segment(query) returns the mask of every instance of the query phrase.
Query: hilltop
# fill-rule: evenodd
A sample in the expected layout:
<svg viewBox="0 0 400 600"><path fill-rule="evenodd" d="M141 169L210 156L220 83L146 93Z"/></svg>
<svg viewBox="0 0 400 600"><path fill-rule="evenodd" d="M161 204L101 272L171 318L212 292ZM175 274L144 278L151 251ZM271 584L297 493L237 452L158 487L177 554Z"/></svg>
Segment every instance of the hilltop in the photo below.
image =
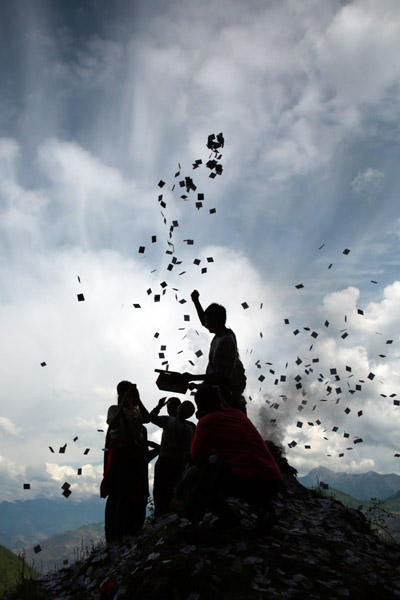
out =
<svg viewBox="0 0 400 600"><path fill-rule="evenodd" d="M94 549L88 558L77 562L70 567L47 575L32 583L29 597L45 600L64 598L71 600L95 598L103 600L126 600L130 598L150 600L221 600L246 600L254 598L284 599L341 598L387 600L400 597L400 545L384 542L371 529L363 514L331 498L325 498L315 491L304 488L293 479L285 491L280 493L275 502L277 520L270 532L260 535L254 529L255 518L244 504L236 503L236 509L241 516L240 526L226 531L219 531L217 518L209 513L197 527L173 513L147 526L141 535L122 544ZM20 589L9 599L15 600L25 598Z"/></svg>

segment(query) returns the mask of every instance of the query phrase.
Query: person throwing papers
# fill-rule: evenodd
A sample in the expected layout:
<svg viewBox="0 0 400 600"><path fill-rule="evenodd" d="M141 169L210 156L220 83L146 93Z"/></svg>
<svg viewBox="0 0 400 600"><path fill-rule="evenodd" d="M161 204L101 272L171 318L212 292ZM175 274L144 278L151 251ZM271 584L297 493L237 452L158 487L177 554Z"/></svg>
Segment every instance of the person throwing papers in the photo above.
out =
<svg viewBox="0 0 400 600"><path fill-rule="evenodd" d="M233 331L226 327L226 309L221 305L212 302L204 311L199 300L199 292L195 289L190 296L195 306L201 323L209 332L214 334L210 347L208 364L205 374L197 374L185 373L181 376L188 382L195 381L201 381L209 385L218 385L223 399L229 406L239 409L246 413L246 402L243 395L246 384L246 377L243 365L239 356L236 337Z"/></svg>

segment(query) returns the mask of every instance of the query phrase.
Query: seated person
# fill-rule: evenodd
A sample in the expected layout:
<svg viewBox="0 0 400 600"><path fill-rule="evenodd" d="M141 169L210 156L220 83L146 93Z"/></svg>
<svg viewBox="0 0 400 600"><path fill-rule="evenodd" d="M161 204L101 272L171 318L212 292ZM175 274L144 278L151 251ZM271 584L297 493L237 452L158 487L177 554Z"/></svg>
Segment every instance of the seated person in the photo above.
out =
<svg viewBox="0 0 400 600"><path fill-rule="evenodd" d="M190 449L195 425L187 420L194 414L195 408L192 402L188 401L181 403L178 398L172 397L166 402L165 398L160 399L159 403L149 414L150 421L163 429L159 457L155 465L154 476L153 496L155 509L155 516L158 517L170 511L170 504L175 492L175 487L182 475L186 466L190 459ZM159 416L158 413L166 403L169 416Z"/></svg>
<svg viewBox="0 0 400 600"><path fill-rule="evenodd" d="M282 475L273 457L258 431L242 411L222 406L219 391L216 386L201 386L194 397L198 410L195 416L199 419L191 447L192 463L198 466L197 475L190 474L192 492L186 495L187 516L196 520L208 509L218 514L223 504L222 499L231 496L239 498L265 513L272 510L271 500L282 484Z"/></svg>

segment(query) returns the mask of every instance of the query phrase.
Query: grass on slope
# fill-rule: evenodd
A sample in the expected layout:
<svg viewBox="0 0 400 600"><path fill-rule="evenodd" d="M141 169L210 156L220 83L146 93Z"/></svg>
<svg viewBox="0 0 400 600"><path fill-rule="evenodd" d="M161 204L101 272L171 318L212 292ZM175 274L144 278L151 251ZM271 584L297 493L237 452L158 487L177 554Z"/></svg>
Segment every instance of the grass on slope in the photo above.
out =
<svg viewBox="0 0 400 600"><path fill-rule="evenodd" d="M398 492L393 496L385 500L375 499L377 500L359 500L341 491L330 487L327 491L320 488L311 488L323 497L335 499L341 502L346 506L353 509L360 509L365 515L370 522L373 529L384 539L390 538L398 541L400 538L400 493Z"/></svg>
<svg viewBox="0 0 400 600"><path fill-rule="evenodd" d="M0 546L0 599L6 591L22 581L22 577L35 577L38 575L34 569L27 564L23 558L18 556L3 546Z"/></svg>

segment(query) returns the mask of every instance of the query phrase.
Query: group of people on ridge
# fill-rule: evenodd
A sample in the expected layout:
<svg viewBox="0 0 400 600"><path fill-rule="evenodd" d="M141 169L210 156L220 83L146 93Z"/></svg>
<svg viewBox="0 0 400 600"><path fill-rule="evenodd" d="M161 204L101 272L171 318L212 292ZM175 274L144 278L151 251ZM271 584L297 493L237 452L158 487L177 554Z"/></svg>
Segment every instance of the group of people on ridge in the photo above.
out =
<svg viewBox="0 0 400 600"><path fill-rule="evenodd" d="M105 513L105 536L107 542L113 542L127 535L136 535L143 528L149 494L148 463L158 455L154 470L153 496L155 518L160 517L173 509L194 522L199 521L206 511L215 512L224 525L234 525L236 518L225 500L228 496L245 500L260 513L260 527L268 518L271 500L281 486L282 474L261 436L246 414L246 405L243 395L247 379L239 356L235 333L226 327L226 311L223 306L213 303L204 311L201 305L198 291L194 290L191 295L201 323L213 334L206 373L198 374L183 373L180 378L195 391L194 398L197 410L191 401L181 401L176 397L164 398L149 412L142 402L136 384L123 380L117 385L118 404L110 406L107 416L108 427L104 456L104 474L100 489L100 496L107 499ZM146 423L153 423L163 429L160 445L148 440ZM165 405L168 415L158 414ZM196 425L189 419L195 414L198 421Z"/></svg>

